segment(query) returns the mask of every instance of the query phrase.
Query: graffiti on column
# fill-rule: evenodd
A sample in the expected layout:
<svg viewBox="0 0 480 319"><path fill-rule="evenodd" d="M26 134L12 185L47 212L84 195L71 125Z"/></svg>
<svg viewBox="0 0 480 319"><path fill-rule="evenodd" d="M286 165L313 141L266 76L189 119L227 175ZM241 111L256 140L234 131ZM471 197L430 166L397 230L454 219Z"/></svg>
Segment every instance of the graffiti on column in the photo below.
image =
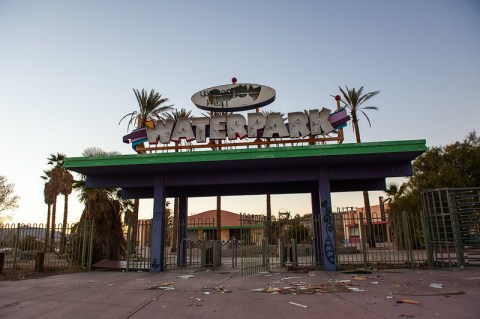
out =
<svg viewBox="0 0 480 319"><path fill-rule="evenodd" d="M321 204L321 207L325 209L325 212L323 217L323 221L325 224L327 232L326 233L326 239L324 243L324 249L327 260L332 264L335 264L335 254L334 245L330 236L330 234L333 234L334 229L332 211L328 201L324 200Z"/></svg>
<svg viewBox="0 0 480 319"><path fill-rule="evenodd" d="M155 269L158 269L159 265L157 257L156 259L155 257L151 266Z"/></svg>

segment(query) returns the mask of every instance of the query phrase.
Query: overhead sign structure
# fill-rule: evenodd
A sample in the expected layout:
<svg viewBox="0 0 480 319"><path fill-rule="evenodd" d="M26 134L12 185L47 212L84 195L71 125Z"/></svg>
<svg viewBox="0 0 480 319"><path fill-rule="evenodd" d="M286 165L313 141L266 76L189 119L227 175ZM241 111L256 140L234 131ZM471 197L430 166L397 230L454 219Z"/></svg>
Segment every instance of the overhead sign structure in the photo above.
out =
<svg viewBox="0 0 480 319"><path fill-rule="evenodd" d="M194 94L191 99L194 104L202 110L220 112L234 112L251 110L265 106L271 103L275 100L276 94L275 90L267 86L257 84L243 83L231 84L218 86L202 90Z"/></svg>
<svg viewBox="0 0 480 319"><path fill-rule="evenodd" d="M314 109L307 113L301 112L294 112L288 113L287 124L280 113L271 113L265 116L261 113L249 113L246 118L240 114L218 115L191 118L183 117L176 120L167 120L149 121L146 127L136 130L124 136L123 141L131 144L135 149L137 145L147 142L152 146L163 144L163 149L168 149L168 144L172 142L177 143L171 148L200 148L211 147L211 144L200 144L184 146L177 145L183 140L187 142L206 143L207 138L211 141L224 141L228 140L231 144L222 143L223 146L244 146L250 143L255 145L268 144L282 144L309 141L318 141L318 139L326 139L326 135L344 127L350 118L344 108L332 113L329 109L323 108L322 110ZM257 139L253 142L239 143L235 141L247 138ZM290 138L289 140L279 141L269 141L273 138L281 139Z"/></svg>
<svg viewBox="0 0 480 319"><path fill-rule="evenodd" d="M339 143L343 141L342 129L350 119L345 109L340 107L337 100L337 110L333 112L326 108L288 113L286 117L279 113L272 112L267 114L260 113L258 109L273 102L276 96L275 90L268 86L248 83L236 83L236 78L232 78L232 84L217 86L202 90L194 94L191 99L198 108L211 112L209 116L188 118L184 117L175 120L170 119L153 121L149 120L145 121L145 127L137 129L123 137L124 143L131 143L133 148L140 153L157 150L171 150L204 148L219 149L226 147L237 147L269 145L275 144L279 145L305 143L314 144L318 142L335 141ZM249 113L245 116L236 112L254 109L256 113Z"/></svg>

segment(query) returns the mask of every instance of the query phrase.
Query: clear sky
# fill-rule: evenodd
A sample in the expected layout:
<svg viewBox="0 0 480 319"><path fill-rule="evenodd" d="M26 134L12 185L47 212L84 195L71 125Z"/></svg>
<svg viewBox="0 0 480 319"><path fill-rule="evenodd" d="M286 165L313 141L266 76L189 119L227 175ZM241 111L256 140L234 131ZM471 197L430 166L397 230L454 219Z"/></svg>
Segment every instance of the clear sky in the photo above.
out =
<svg viewBox="0 0 480 319"><path fill-rule="evenodd" d="M480 106L477 97L480 91L480 2L475 0L335 1L95 1L30 1L0 0L0 97L2 146L0 160L0 173L15 185L15 191L21 198L18 209L13 212L13 222L45 222L47 208L44 203L42 175L50 153L62 152L72 157L93 146L127 155L135 152L121 140L127 132L126 122L118 125L120 117L138 108L132 89L155 89L179 108L191 109L196 116L202 114L189 100L195 92L208 87L229 83L233 75L241 82L264 84L276 89L277 100L265 109L286 113L311 108L334 108L335 104L330 95L339 93L338 86L365 87L366 91L382 91L371 102L381 110L369 112L372 128L363 118L360 123L363 142L426 138L428 146L445 145L462 139L471 131L479 128ZM223 198L223 208L235 212L260 213L265 211L265 196L253 196L246 198ZM307 195L273 196L272 203L273 211L286 210L301 214L310 212L310 199ZM333 206L363 206L361 193L333 194ZM215 208L215 198L189 201L190 214ZM72 194L70 221L77 221L83 208ZM142 201L142 218L151 218L151 201ZM345 130L346 142L355 142L350 124ZM382 192L370 194L373 204Z"/></svg>

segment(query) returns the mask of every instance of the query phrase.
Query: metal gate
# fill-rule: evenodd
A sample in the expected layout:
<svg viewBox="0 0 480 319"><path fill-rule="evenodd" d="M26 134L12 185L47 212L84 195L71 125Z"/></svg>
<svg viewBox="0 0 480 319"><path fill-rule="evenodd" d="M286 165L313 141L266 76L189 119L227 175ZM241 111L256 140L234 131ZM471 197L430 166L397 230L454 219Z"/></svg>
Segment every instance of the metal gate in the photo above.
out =
<svg viewBox="0 0 480 319"><path fill-rule="evenodd" d="M273 218L270 222L265 215L252 215L242 214L240 219L241 223L240 253L241 259L241 271L243 276L249 275L263 271L286 270L321 268L321 265L315 264L315 254L313 231L313 221L311 216L297 217L293 218L288 214L281 216L277 219Z"/></svg>
<svg viewBox="0 0 480 319"><path fill-rule="evenodd" d="M449 267L480 266L480 188L444 188L446 189L424 190L422 193L422 202L424 210L425 230L427 241L427 247L429 258L429 265L440 268L445 267Z"/></svg>
<svg viewBox="0 0 480 319"><path fill-rule="evenodd" d="M260 215L256 215L240 214L240 221L241 228L240 235L240 242L241 270L242 276L254 274L263 271L269 270L268 238L266 236L266 216Z"/></svg>
<svg viewBox="0 0 480 319"><path fill-rule="evenodd" d="M175 269L198 270L219 267L221 266L221 244L219 240L215 240L214 234L216 233L215 221L208 219L204 220L186 219L174 226L173 223L168 223L165 227L165 247L164 270L171 270ZM126 270L150 270L151 239L152 233L152 219L147 220L139 220L136 224L132 223L128 225L126 234L127 240L127 247ZM178 234L183 234L183 238L179 238Z"/></svg>

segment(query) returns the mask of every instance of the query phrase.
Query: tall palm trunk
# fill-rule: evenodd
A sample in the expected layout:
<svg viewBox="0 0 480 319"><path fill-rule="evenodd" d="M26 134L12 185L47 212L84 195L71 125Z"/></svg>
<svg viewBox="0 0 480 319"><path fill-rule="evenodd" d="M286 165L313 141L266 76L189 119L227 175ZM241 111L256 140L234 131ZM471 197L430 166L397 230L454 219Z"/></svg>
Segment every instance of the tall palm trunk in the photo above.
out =
<svg viewBox="0 0 480 319"><path fill-rule="evenodd" d="M274 244L272 228L271 206L271 194L269 193L267 193L266 198L266 211L267 219L266 236L271 244Z"/></svg>
<svg viewBox="0 0 480 319"><path fill-rule="evenodd" d="M371 211L368 191L363 191L365 210L367 222L367 240L370 248L375 248L376 246L375 238L374 234L374 230Z"/></svg>
<svg viewBox="0 0 480 319"><path fill-rule="evenodd" d="M174 200L173 221L173 230L172 239L171 252L176 252L177 250L178 231L179 231L178 227L179 223L178 218L179 220L179 199L177 196ZM179 144L179 142L175 142L175 146L177 147ZM178 148L175 148L175 153L179 152L178 151Z"/></svg>
<svg viewBox="0 0 480 319"><path fill-rule="evenodd" d="M174 197L174 202L173 221L173 230L172 239L171 252L176 252L177 250L178 233L179 229L178 230L179 220L179 199L177 196L175 199Z"/></svg>
<svg viewBox="0 0 480 319"><path fill-rule="evenodd" d="M354 130L357 143L361 143L359 127L358 120L358 112L360 112L364 115L368 122L371 127L370 120L364 110L378 110L378 107L374 106L363 106L363 102L364 103L380 93L380 91L376 91L370 92L363 94L363 86L359 89L355 91L355 88L349 89L346 85L346 91L339 87L340 91L345 99L343 102L350 108L350 112L352 119L352 123ZM372 220L368 191L363 191L364 203L367 221L367 236L369 245L372 249L376 246L375 243L374 230ZM337 102L339 100L336 98Z"/></svg>
<svg viewBox="0 0 480 319"><path fill-rule="evenodd" d="M65 194L64 197L64 212L62 228L61 243L61 252L64 252L64 250L66 242L66 228L68 216L68 194Z"/></svg>
<svg viewBox="0 0 480 319"><path fill-rule="evenodd" d="M136 253L137 251L137 231L139 227L138 217L139 215L139 199L135 197L134 201L133 212L132 212L130 220L128 222L130 225L131 229L130 238L130 242L132 249L131 253Z"/></svg>
<svg viewBox="0 0 480 319"><path fill-rule="evenodd" d="M55 197L52 208L51 221L52 219L51 226L51 230L52 228L50 240L51 250L54 251L55 241L55 230L56 224L55 226L56 218L56 209L57 197Z"/></svg>
<svg viewBox="0 0 480 319"><path fill-rule="evenodd" d="M50 227L51 209L52 204L47 204L48 209L47 214L47 220L45 232L45 238L44 253L46 250L48 245L49 233Z"/></svg>
<svg viewBox="0 0 480 319"><path fill-rule="evenodd" d="M363 191L363 195L365 211L367 223L367 231L366 233L367 237L367 241L370 248L375 248L376 246L372 217L368 191ZM352 125L353 123L357 143L361 143L359 128L358 123L358 119L356 115L352 114Z"/></svg>

